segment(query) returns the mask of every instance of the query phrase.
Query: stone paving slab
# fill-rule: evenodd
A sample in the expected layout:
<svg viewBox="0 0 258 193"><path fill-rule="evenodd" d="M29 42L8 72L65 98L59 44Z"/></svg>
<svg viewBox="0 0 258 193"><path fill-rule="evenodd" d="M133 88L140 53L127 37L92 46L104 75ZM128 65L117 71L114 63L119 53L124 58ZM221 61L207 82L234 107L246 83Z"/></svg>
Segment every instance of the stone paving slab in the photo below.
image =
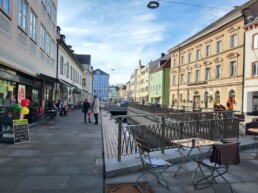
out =
<svg viewBox="0 0 258 193"><path fill-rule="evenodd" d="M80 110L74 110L66 117L59 117L54 125L36 125L30 129L30 141L25 143L17 144L0 144L0 193L104 193L104 180L103 169L102 148L102 142L101 125L87 124L83 124L83 115Z"/></svg>

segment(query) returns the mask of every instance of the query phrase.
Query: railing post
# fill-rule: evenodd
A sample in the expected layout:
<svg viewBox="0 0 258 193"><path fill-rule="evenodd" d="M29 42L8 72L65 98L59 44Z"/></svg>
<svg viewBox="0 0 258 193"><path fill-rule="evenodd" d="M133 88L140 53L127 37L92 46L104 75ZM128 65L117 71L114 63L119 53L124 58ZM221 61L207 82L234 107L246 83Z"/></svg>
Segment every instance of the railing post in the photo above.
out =
<svg viewBox="0 0 258 193"><path fill-rule="evenodd" d="M122 131L122 118L117 119L119 120L118 131L118 161L121 161L121 157L122 151L121 143L122 139L121 141Z"/></svg>
<svg viewBox="0 0 258 193"><path fill-rule="evenodd" d="M162 123L162 139L161 146L162 144L161 153L164 154L165 139L165 116L163 116L161 117Z"/></svg>

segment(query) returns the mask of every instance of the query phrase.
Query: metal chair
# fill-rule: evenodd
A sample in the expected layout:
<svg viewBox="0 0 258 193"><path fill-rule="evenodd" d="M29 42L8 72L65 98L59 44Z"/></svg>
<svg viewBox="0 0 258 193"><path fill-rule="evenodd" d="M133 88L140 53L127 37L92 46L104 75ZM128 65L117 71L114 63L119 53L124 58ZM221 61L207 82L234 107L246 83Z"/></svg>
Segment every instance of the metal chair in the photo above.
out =
<svg viewBox="0 0 258 193"><path fill-rule="evenodd" d="M150 149L147 141L139 138L136 138L136 142L139 152L142 164L142 165L145 170L138 178L136 182L136 185L139 190L143 193L147 191L151 183L155 180L157 180L161 185L169 190L169 186L167 182L161 176L172 164L162 159L158 158L151 158L150 153ZM140 179L147 173L151 174L154 178L144 187L140 186Z"/></svg>
<svg viewBox="0 0 258 193"><path fill-rule="evenodd" d="M198 161L197 162L198 165L193 175L193 184L195 189L202 189L208 187L212 187L216 193L216 189L212 185L217 183L216 178L221 177L229 187L232 193L233 193L233 190L230 184L223 175L227 173L230 165L236 165L240 163L239 148L239 142L231 142L233 143L228 142L228 143L221 144L217 144L213 145L213 150L210 159L206 159ZM194 182L194 178L195 172L199 169L203 177L196 182Z"/></svg>

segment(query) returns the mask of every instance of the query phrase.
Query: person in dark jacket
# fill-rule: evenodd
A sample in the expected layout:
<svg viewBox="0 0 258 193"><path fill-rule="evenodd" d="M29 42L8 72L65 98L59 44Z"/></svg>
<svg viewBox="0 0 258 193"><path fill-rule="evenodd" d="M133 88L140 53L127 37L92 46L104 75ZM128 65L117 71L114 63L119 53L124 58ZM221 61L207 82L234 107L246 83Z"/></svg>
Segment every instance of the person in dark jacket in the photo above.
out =
<svg viewBox="0 0 258 193"><path fill-rule="evenodd" d="M84 113L84 122L87 123L87 113L89 109L91 106L89 102L88 103L88 99L85 99L84 103L83 104L82 112ZM89 121L90 123L90 118Z"/></svg>

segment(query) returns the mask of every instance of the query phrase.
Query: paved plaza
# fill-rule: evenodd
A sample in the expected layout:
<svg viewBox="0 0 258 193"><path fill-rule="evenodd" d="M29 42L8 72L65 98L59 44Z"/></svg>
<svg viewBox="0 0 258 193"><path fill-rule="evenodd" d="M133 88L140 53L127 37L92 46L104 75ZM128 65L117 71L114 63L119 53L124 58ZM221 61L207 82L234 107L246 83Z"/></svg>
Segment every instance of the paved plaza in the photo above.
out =
<svg viewBox="0 0 258 193"><path fill-rule="evenodd" d="M118 163L116 159L103 161L102 130L102 124L96 125L83 122L83 116L81 110L74 110L64 117L58 117L55 124L42 122L37 122L37 124L30 128L30 141L25 143L17 144L0 144L0 193L105 193L105 184L128 183L134 183L142 171L138 171L134 172L135 167L140 168L141 164L140 160L134 155L124 158ZM250 137L240 138L242 147L241 154L241 163L236 166L232 166L226 176L231 183L234 190L239 193L256 193L258 189L258 160L250 159L256 155L250 145L252 138ZM173 164L173 166L167 170L164 176L168 181L171 191L166 190L157 183L151 184L156 193L178 192L179 193L189 193L193 192L204 193L214 192L212 188L195 191L192 184L192 173L186 173L173 178L173 176L179 164ZM223 183L215 186L216 191L222 193L230 192L228 188ZM171 155L166 151L166 155L179 158L177 152L174 150ZM104 168L109 171L110 176L105 177L104 172ZM149 181L151 176L147 176L142 181ZM190 169L196 166L193 164L188 164Z"/></svg>

